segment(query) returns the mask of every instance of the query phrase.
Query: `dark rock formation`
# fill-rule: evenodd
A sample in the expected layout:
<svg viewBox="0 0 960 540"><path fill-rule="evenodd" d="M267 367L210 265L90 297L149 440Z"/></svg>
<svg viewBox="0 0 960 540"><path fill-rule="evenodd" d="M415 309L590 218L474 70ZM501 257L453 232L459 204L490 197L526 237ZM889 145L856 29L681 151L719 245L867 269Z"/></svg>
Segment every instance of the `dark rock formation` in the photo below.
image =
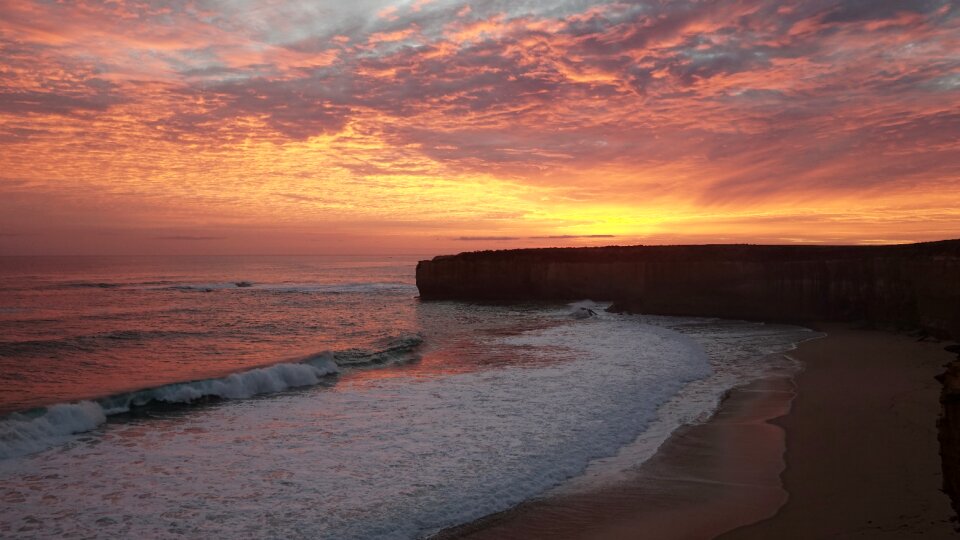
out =
<svg viewBox="0 0 960 540"><path fill-rule="evenodd" d="M439 257L417 264L417 283L422 300L452 299L476 301L579 300L613 301L618 309L654 314L711 316L770 321L797 322L820 320L864 322L886 327L921 328L933 336L960 338L960 240L893 246L782 246L726 245L532 249L478 252Z"/></svg>
<svg viewBox="0 0 960 540"><path fill-rule="evenodd" d="M943 474L943 490L950 496L954 512L960 515L960 354L958 359L947 365L947 370L941 375L936 378L943 384L940 397L941 409L941 415L937 422L940 451Z"/></svg>

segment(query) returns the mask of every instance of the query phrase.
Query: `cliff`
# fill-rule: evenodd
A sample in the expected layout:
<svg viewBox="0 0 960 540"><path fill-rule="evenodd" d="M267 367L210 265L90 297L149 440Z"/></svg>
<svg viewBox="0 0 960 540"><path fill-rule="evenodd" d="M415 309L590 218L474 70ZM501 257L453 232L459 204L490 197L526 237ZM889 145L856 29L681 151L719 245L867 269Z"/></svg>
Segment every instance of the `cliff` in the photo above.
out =
<svg viewBox="0 0 960 540"><path fill-rule="evenodd" d="M940 451L943 474L943 490L950 496L954 511L960 516L960 353L958 359L947 365L947 371L938 377L942 385L940 398L941 408L941 415L937 422ZM954 352L960 352L960 348L953 346Z"/></svg>
<svg viewBox="0 0 960 540"><path fill-rule="evenodd" d="M562 301L584 299L614 302L618 309L653 314L705 316L800 323L814 320L864 322L887 327L920 328L937 337L960 339L960 240L891 246L771 246L745 245L655 246L529 249L464 253L420 262L417 267L417 284L423 300L451 299L473 301Z"/></svg>

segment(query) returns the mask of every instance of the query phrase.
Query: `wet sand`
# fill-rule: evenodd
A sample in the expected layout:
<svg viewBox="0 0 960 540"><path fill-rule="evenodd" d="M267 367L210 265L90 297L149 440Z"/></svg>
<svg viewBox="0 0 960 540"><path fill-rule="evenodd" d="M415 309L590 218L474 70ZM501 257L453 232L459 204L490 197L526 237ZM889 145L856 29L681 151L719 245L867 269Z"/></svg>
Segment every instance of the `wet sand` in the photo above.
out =
<svg viewBox="0 0 960 540"><path fill-rule="evenodd" d="M940 384L932 378L943 371L943 365L952 359L942 343L918 342L910 337L874 331L850 330L835 326L825 328L828 338L805 343L798 351L807 368L797 379L799 391L790 414L778 421L787 431L786 469L781 477L790 499L774 518L722 535L723 540L782 538L955 538L948 497L940 491L942 481L936 425Z"/></svg>
<svg viewBox="0 0 960 540"><path fill-rule="evenodd" d="M705 423L686 426L674 433L651 459L626 475L618 484L589 493L556 496L527 502L509 510L441 533L437 538L502 539L633 539L778 538L954 538L948 498L940 491L941 479L935 422L938 411L939 385L933 378L951 358L940 343L917 342L907 336L822 324L828 337L803 343L793 355L805 363L805 370L795 378L770 378L732 391L715 415Z"/></svg>

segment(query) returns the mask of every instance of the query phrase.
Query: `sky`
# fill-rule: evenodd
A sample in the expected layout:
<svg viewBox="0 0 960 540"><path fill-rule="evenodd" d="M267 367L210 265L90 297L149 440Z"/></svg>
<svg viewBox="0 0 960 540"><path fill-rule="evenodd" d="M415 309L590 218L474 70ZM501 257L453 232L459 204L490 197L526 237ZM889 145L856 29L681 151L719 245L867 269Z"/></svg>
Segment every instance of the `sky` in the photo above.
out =
<svg viewBox="0 0 960 540"><path fill-rule="evenodd" d="M897 243L960 237L960 4L947 0L647 0L643 1L275 0L68 0L0 0L0 254L269 254L440 253L516 247L689 243Z"/></svg>

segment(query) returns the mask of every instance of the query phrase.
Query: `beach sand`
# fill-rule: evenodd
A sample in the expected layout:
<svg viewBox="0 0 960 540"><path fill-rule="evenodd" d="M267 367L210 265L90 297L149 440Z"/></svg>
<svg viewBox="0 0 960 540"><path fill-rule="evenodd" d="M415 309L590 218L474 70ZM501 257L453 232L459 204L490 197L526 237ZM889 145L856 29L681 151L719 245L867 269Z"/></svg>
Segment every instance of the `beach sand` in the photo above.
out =
<svg viewBox="0 0 960 540"><path fill-rule="evenodd" d="M850 330L837 326L824 327L829 337L804 344L798 351L807 368L797 379L799 391L790 413L778 421L787 431L787 468L781 478L790 498L775 518L748 526L723 536L724 540L774 538L955 538L948 497L941 492L942 479L936 428L940 384L933 379L952 358L942 343L920 342L906 336L874 331Z"/></svg>
<svg viewBox="0 0 960 540"><path fill-rule="evenodd" d="M832 325L818 325L829 336L802 344L793 354L805 364L804 371L794 378L769 378L732 391L709 422L679 428L650 460L624 476L620 483L589 493L561 495L526 502L512 509L439 534L437 538L502 539L554 538L559 539L697 539L718 537L730 539L955 537L948 498L940 491L941 477L936 431L939 385L933 378L952 357L940 343L920 342L904 335Z"/></svg>

